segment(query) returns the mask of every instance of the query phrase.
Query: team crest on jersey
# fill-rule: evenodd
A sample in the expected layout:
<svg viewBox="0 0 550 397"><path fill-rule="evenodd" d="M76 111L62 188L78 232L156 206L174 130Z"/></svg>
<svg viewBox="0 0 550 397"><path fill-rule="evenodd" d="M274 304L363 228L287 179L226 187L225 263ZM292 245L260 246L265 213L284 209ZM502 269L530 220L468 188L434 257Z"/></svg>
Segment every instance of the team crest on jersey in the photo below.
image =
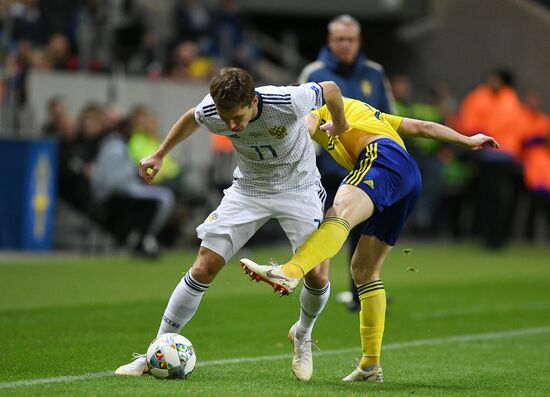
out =
<svg viewBox="0 0 550 397"><path fill-rule="evenodd" d="M218 214L216 212L212 212L206 219L204 223L210 223L215 222L218 218Z"/></svg>
<svg viewBox="0 0 550 397"><path fill-rule="evenodd" d="M372 86L369 80L362 80L361 83L361 88L364 95L370 96L372 93Z"/></svg>
<svg viewBox="0 0 550 397"><path fill-rule="evenodd" d="M278 139L283 139L287 134L287 130L285 126L276 126L274 127L273 127L268 130L270 134Z"/></svg>

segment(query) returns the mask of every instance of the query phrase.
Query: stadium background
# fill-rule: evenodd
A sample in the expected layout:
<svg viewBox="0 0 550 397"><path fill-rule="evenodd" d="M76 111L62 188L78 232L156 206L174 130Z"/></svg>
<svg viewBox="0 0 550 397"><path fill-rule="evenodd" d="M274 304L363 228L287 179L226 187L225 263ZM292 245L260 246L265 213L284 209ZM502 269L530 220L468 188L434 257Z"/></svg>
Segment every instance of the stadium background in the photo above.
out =
<svg viewBox="0 0 550 397"><path fill-rule="evenodd" d="M217 203L222 185L230 182L227 172L233 162L225 147L216 147L204 131L176 148L173 157L184 172L184 193L174 239L162 239L163 255L152 258L133 255L127 240L118 243L96 212L73 205L59 195L55 177L59 138L46 132L48 101L60 95L73 119L91 102L126 117L140 103L148 106L156 116L160 138L185 109L195 105L207 91L210 74L226 64L246 66L260 84L293 84L303 66L315 59L326 38L326 23L337 14L350 13L362 23L363 49L369 58L383 65L388 76L405 76L413 83L413 103L433 105L433 84L446 81L457 111L461 100L495 68L505 68L515 74L518 95L533 87L542 94L542 111L550 113L550 8L547 0L427 0L253 1L109 1L31 0L1 2L1 61L0 165L6 175L0 191L0 346L5 356L0 368L0 395L181 395L182 389L191 395L365 395L365 390L392 395L550 395L546 374L550 369L550 327L548 323L550 268L550 206L546 193L525 188L520 170L512 174L512 211L495 214L509 227L507 238L495 245L485 240L475 213L478 186L474 182L479 163L457 151L450 154L470 167L470 183L446 186L434 223L426 230L413 218L385 267L384 282L391 298L384 347L384 367L388 382L378 390L366 385L342 385L339 381L348 371L358 353L357 316L331 299L314 332L321 351L315 355L315 377L308 385L295 382L289 370L290 352L285 340L288 327L296 316L297 296L284 300L271 296L267 289L245 282L233 259L212 286L194 320L182 331L197 347L200 365L186 386L153 380L112 378L112 370L129 359L131 351L142 351L153 335L170 292L193 260L198 243L193 230ZM224 3L230 10L225 31L191 32L173 21L177 7L203 6L218 19ZM108 50L84 61L82 46L100 30L78 31L74 13L94 5L104 6L102 38ZM243 253L263 261L288 259L289 249L276 225L269 224ZM191 73L170 56L180 39L194 41L199 67ZM348 260L344 252L334 259L331 280L334 294L348 289ZM58 32L67 39L68 52L57 59L50 39ZM132 6L145 7L143 26L133 31ZM147 32L153 32L164 45L151 47ZM220 40L236 32L241 34L237 42ZM44 149L50 166L40 161Z"/></svg>
<svg viewBox="0 0 550 397"><path fill-rule="evenodd" d="M453 108L450 116L442 114L437 121L452 123L460 114L460 100L484 80L488 72L499 68L514 73L518 95L533 87L541 94L543 111L549 111L550 96L547 72L550 68L550 43L545 39L549 30L547 2L541 1L413 1L385 0L361 2L352 0L339 4L312 1L267 3L250 1L168 1L157 4L147 1L91 1L76 2L52 1L9 1L3 3L3 95L0 136L4 139L22 139L39 140L45 137L44 127L48 122L47 106L52 97L61 96L72 118L77 119L86 105L93 102L120 117L126 116L137 105L147 105L157 119L159 140L184 110L196 104L207 90L209 79L216 70L227 65L241 65L251 71L259 84L294 84L302 66L315 59L326 38L326 24L336 13L349 12L362 22L363 49L369 58L383 65L389 78L404 76L413 83L411 102L437 107L446 101ZM47 208L45 242L34 244L11 238L7 234L27 235L31 226L13 229L13 224L25 224L25 205L3 205L4 232L0 245L4 248L106 249L118 245L108 238L109 234L81 215L93 202L76 205L76 211L52 197ZM179 233L183 242L192 242L193 227L216 205L219 190L231 180L212 169L229 168L204 152L217 151L208 134L198 133L174 151L175 161L186 171L182 189L192 193L192 208L185 207L186 219ZM509 180L514 186L514 210L508 214L510 237L545 241L549 235L547 199L535 200L524 193L520 180ZM476 196L464 185L460 194L455 194L453 183L442 183L436 201L448 221L439 226L432 222L421 232L428 236L474 237L481 233L470 219L471 225L456 225L459 217L482 218L473 208L468 215L444 210L456 207L467 189L469 197ZM5 167L14 181L25 179L25 166L6 159ZM191 24L190 10L197 10L197 26ZM445 84L446 94L437 93L438 84ZM183 45L188 50L178 59L178 49ZM276 226L265 228L279 237ZM446 156L440 150L432 156ZM4 144L4 151L11 151L10 146ZM57 139L55 131L47 137ZM196 205L197 199L206 205Z"/></svg>

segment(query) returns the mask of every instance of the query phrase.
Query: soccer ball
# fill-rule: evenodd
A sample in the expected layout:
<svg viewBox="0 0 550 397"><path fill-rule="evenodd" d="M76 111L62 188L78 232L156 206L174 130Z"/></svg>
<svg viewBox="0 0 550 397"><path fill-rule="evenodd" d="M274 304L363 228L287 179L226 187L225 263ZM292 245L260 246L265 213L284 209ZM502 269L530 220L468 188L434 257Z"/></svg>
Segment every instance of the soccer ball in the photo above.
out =
<svg viewBox="0 0 550 397"><path fill-rule="evenodd" d="M194 368L196 363L196 355L192 344L188 339L181 335L176 333L166 333L159 336L153 340L147 350L146 357L147 364L150 372L154 377L161 379L183 379L187 378Z"/></svg>

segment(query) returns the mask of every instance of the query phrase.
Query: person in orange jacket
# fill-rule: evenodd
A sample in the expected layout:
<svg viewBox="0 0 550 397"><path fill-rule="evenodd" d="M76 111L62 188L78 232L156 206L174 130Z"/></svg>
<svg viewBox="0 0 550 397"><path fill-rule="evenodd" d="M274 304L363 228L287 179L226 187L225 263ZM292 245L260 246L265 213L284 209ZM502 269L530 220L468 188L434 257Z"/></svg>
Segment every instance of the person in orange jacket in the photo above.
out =
<svg viewBox="0 0 550 397"><path fill-rule="evenodd" d="M525 124L523 120L524 108L513 85L513 78L510 72L503 70L496 70L489 73L485 82L479 85L465 97L462 103L460 113L460 119L462 132L471 135L481 131L494 137L501 143L500 152L504 151L517 160L521 154L522 143L525 132Z"/></svg>
<svg viewBox="0 0 550 397"><path fill-rule="evenodd" d="M542 98L540 92L531 89L526 92L524 96L524 106L525 110L524 117L525 122L528 129L524 137L523 144L524 150L522 154L522 158L524 166L524 181L528 190L538 192L542 191L550 195L550 116L546 114L541 110L542 106Z"/></svg>
<svg viewBox="0 0 550 397"><path fill-rule="evenodd" d="M514 218L515 205L514 204L517 193L517 180L521 173L520 159L526 126L523 118L524 110L513 84L514 80L513 75L510 71L502 69L495 69L489 73L484 83L479 85L465 97L461 105L460 114L460 131L468 135L482 132L496 138L501 145L498 152L489 150L477 157L478 165L478 174L476 190L475 231L480 237L486 247L495 249L502 248L506 243L511 233L511 224L509 220Z"/></svg>

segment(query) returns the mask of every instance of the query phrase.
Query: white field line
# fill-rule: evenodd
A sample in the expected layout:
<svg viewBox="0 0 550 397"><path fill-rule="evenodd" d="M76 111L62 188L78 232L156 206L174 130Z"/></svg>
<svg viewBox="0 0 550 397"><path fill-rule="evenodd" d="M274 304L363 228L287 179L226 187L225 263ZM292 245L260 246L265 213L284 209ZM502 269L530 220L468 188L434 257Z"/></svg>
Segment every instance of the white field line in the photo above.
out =
<svg viewBox="0 0 550 397"><path fill-rule="evenodd" d="M447 337L427 339L422 339L404 342L398 342L387 344L383 346L383 351L417 347L424 346L432 346L444 344L488 340L529 336L550 333L550 326L541 326L543 327L526 328L513 330L474 334L459 335ZM45 384L69 382L87 380L114 376L114 371L105 371L71 376L64 376L5 382L0 382L0 389L7 389ZM253 357L243 357L230 359L212 360L197 363L197 367L235 364L254 362L262 362L282 360L291 358L291 354L280 354L276 355ZM352 353L358 353L360 349L359 347L314 352L315 357L322 356L331 356Z"/></svg>
<svg viewBox="0 0 550 397"><path fill-rule="evenodd" d="M493 313L505 313L513 311L523 310L528 311L545 310L550 308L550 301L539 301L537 302L533 302L518 304L494 305L489 307L487 306L480 306L469 308L446 309L424 312L412 313L411 317L415 319L440 318L459 316Z"/></svg>

